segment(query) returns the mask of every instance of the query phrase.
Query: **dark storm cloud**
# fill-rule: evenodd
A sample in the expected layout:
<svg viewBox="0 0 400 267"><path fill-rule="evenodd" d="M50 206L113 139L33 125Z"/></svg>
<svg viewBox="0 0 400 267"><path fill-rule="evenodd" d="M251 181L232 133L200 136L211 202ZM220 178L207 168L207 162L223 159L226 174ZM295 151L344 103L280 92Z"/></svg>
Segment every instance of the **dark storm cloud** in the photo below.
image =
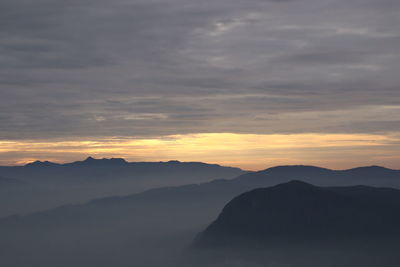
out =
<svg viewBox="0 0 400 267"><path fill-rule="evenodd" d="M0 139L18 139L88 136L139 136L205 132L293 133L302 132L396 132L400 115L400 78L398 74L400 56L399 2L394 0L263 0L239 1L217 0L212 1L176 0L163 1L153 0L80 1L42 0L3 0L0 4Z"/></svg>

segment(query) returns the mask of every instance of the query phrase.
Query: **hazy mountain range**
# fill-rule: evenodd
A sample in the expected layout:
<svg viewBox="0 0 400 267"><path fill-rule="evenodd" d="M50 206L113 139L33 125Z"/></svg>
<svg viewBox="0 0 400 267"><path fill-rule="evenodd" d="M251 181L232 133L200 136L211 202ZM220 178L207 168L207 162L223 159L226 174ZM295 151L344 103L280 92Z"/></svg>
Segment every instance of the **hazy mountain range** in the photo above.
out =
<svg viewBox="0 0 400 267"><path fill-rule="evenodd" d="M330 186L366 185L382 187L400 187L400 171L373 166L341 171L336 171L310 166L283 166L268 169L263 171L245 174L233 179L221 179L203 183L154 189L138 194L98 199L82 205L69 205L50 210L21 217L12 217L0 220L2 261L10 266L129 266L177 266L177 259L183 248L190 246L195 236L215 220L222 209L231 199L245 192L258 188L272 186L294 180L300 180L317 185ZM10 265L17 259L18 264ZM175 162L169 164L179 164Z"/></svg>
<svg viewBox="0 0 400 267"><path fill-rule="evenodd" d="M128 162L121 158L99 159L88 157L86 160L63 164L59 164L46 161L38 161L22 166L6 166L0 167L0 217L9 215L33 212L56 207L62 205L79 203L102 197L132 194L156 187L179 185L205 182L217 179L229 179L247 173L237 168L225 167L214 164L208 164L197 162L181 162L177 161L161 162Z"/></svg>
<svg viewBox="0 0 400 267"><path fill-rule="evenodd" d="M209 164L198 162L181 162L177 161L159 162L128 162L122 158L98 159L89 157L85 160L62 164L55 163L47 161L37 161L21 166L4 166L0 167L0 172L3 176L33 184L41 183L49 184L77 185L104 182L110 182L125 179L150 181L160 183L164 182L167 183L180 183L203 182L220 178L229 178L240 175L244 172L238 168L226 167L220 166L216 164Z"/></svg>

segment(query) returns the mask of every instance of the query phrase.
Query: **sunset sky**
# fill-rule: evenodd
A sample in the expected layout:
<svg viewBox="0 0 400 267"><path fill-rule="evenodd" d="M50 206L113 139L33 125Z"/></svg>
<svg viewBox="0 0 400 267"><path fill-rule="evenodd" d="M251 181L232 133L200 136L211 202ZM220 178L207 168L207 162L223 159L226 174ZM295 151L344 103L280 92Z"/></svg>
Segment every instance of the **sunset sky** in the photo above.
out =
<svg viewBox="0 0 400 267"><path fill-rule="evenodd" d="M305 164L340 169L366 165L380 165L400 170L400 0L394 0L98 0L1 0L0 6L0 165L18 165L39 159L60 162L81 160L87 157L122 157L130 161L201 161L258 170L276 165Z"/></svg>

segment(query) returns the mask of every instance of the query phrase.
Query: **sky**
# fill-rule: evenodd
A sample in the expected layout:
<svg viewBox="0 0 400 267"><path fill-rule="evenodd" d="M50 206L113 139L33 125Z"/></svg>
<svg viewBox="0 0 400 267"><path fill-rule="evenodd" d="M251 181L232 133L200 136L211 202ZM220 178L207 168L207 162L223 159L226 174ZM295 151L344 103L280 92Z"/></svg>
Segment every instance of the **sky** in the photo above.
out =
<svg viewBox="0 0 400 267"><path fill-rule="evenodd" d="M366 165L379 165L399 169L400 163L400 0L112 0L1 0L0 6L0 165L19 165L38 159L64 162L82 159L90 155L100 157L123 157L131 161L154 161L173 160L210 162L256 170L276 165L307 164L340 169Z"/></svg>

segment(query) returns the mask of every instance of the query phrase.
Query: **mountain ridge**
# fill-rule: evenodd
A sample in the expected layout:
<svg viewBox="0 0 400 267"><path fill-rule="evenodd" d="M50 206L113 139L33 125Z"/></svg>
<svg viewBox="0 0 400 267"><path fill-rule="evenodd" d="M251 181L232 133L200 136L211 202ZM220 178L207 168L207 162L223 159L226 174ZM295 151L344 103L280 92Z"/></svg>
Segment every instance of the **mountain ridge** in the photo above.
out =
<svg viewBox="0 0 400 267"><path fill-rule="evenodd" d="M37 160L23 165L4 165L0 166L1 167L19 167L36 166L59 166L89 163L97 162L100 163L113 162L117 162L123 164L156 164L161 163L192 164L190 163L204 164L218 166L240 169L242 168L218 164L214 163L210 163L197 161L181 161L177 160L159 161L134 161L130 162L123 158L96 158L89 156L85 159L76 161L61 163L54 162L46 160L44 161ZM376 165L368 165L350 168L342 169L335 169L323 167L312 165L307 165L296 164L292 165L280 165L274 166L259 170L253 171L242 169L243 171L250 172L265 172L283 168L304 169L310 169L340 172L354 171L361 170L371 170L376 169L392 171L400 171L400 169L394 169L382 166Z"/></svg>
<svg viewBox="0 0 400 267"><path fill-rule="evenodd" d="M268 187L303 177L302 181L309 183L314 181L334 187L351 185L360 197L371 196L368 192L369 188L364 186L393 187L400 188L400 175L393 175L384 171L379 174L368 177L357 172L351 176L342 172L324 172L323 176L311 176L312 172L300 172L295 167L295 172L288 172L281 175L277 175L266 172L257 172L241 175L233 179L219 179L208 182L177 186L171 186L148 190L142 193L102 198L97 198L83 204L62 206L62 208L52 209L19 217L10 217L6 219L0 219L0 234L2 238L0 245L6 248L20 247L22 242L27 244L22 247L27 251L32 251L46 258L42 251L35 248L47 248L43 251L50 251L59 258L64 260L65 255L60 253L64 247L54 240L62 236L64 243L73 244L78 240L85 243L84 249L85 253L100 244L108 251L112 251L116 245L125 248L126 241L135 244L137 250L141 251L143 238L160 234L163 238L154 242L163 242L162 250L166 247L179 250L192 241L194 236L216 218L224 206L235 197L248 191L262 187ZM384 188L382 192L387 199L382 200L382 196L372 196L370 202L379 199L385 203L397 196L397 189ZM93 266L97 266L101 262L100 258L93 259ZM77 254L73 247L69 247L71 255ZM131 255L131 249L126 248L126 255ZM59 244L51 247L47 244ZM156 244L151 243L151 248ZM36 243L40 240L40 246ZM207 265L198 265L203 267Z"/></svg>
<svg viewBox="0 0 400 267"><path fill-rule="evenodd" d="M157 187L174 186L195 183L201 183L217 179L231 179L247 172L238 168L226 167L215 164L173 161L163 162L128 162L122 158L100 159L89 157L85 160L63 164L59 164L46 161L36 161L25 166L7 167L0 167L0 175L12 179L18 180L22 182L18 188L8 183L2 183L0 190L0 217L16 214L25 214L37 211L41 211L67 204L83 203L98 198L133 194Z"/></svg>
<svg viewBox="0 0 400 267"><path fill-rule="evenodd" d="M147 199L151 199L152 196L157 197L168 197L178 193L188 191L188 195L193 194L193 196L204 194L211 194L212 195L222 193L216 198L226 199L232 197L236 194L240 194L247 191L262 187L268 187L279 184L283 184L290 181L300 183L313 183L304 179L291 179L285 176L279 176L278 179L270 173L271 170L288 169L315 170L322 171L326 173L337 173L342 174L354 170L352 169L341 171L334 171L327 169L313 166L301 165L290 165L286 166L276 166L262 171L249 173L241 175L233 179L218 179L202 183L195 183L183 185L171 186L150 189L139 193L93 199L82 204L74 205L63 205L64 208L72 206L77 207L88 205L106 204L118 202L122 203L126 201L131 201L138 198ZM357 183L352 182L348 186L346 179L336 180L333 178L327 179L321 178L322 184L326 184L326 180L330 180L330 187L334 188L335 186L344 187L353 187L366 188L375 187L387 191L397 190L388 185L382 184L378 177L377 182L378 185L370 184L365 184L361 182ZM400 171L388 169L399 175L394 180L400 189ZM371 168L369 167L360 167L354 169L365 168ZM43 213L53 211L49 209ZM365 182L370 182L370 179L366 179ZM280 183L275 180L281 181ZM370 167L375 168L375 166Z"/></svg>
<svg viewBox="0 0 400 267"><path fill-rule="evenodd" d="M235 243L235 236L240 238L235 244L243 245L243 238L266 242L268 238L276 239L295 240L300 237L306 240L310 238L349 238L353 235L384 234L388 236L395 234L400 241L400 231L397 226L400 221L400 216L396 215L400 210L400 190L393 190L396 198L383 198L379 203L374 200L386 193L386 189L363 186L365 194L361 195L352 191L360 189L359 187L319 187L300 181L293 180L289 182L266 188L258 188L242 194L234 198L224 207L216 220L210 224L197 240L197 246L204 246L207 242L211 245L223 244L228 245Z"/></svg>
<svg viewBox="0 0 400 267"><path fill-rule="evenodd" d="M86 159L69 162L61 163L54 162L46 160L42 161L38 160L27 163L24 165L11 165L7 166L7 165L0 166L1 167L18 167L41 166L45 167L48 166L68 166L78 164L91 164L95 163L99 164L102 163L106 164L108 163L131 164L203 164L213 166L229 167L230 168L241 169L241 168L223 165L214 163L210 163L197 161L181 161L177 160L159 161L128 161L123 158L95 158L89 155Z"/></svg>
<svg viewBox="0 0 400 267"><path fill-rule="evenodd" d="M366 186L334 187L320 187L300 181L290 181L274 186L255 189L236 196L226 204L215 220L211 221L195 238L186 251L186 259L190 266L202 267L209 266L230 266L240 262L239 266L249 266L344 267L364 266L373 267L383 266L397 267L399 262L398 247L400 243L400 189L378 188Z"/></svg>

